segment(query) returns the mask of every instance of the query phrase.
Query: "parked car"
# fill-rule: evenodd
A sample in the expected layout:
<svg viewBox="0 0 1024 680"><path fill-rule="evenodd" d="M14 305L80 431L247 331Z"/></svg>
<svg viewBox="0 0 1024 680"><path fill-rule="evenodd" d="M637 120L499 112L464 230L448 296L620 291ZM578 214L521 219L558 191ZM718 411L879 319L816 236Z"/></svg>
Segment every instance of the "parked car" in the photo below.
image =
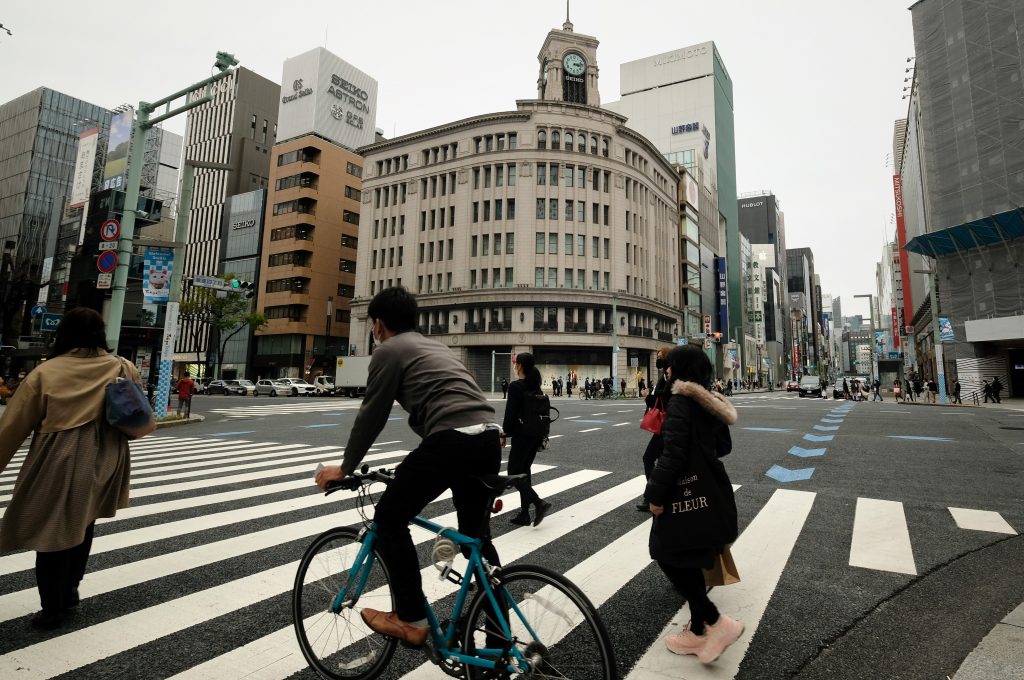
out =
<svg viewBox="0 0 1024 680"><path fill-rule="evenodd" d="M288 384L279 380L265 379L257 381L255 390L256 396L265 395L273 397L282 396L286 396L291 394L291 386Z"/></svg>
<svg viewBox="0 0 1024 680"><path fill-rule="evenodd" d="M314 386L302 379L294 378L281 378L279 381L289 386L291 396L306 395L312 395L316 393L316 389Z"/></svg>
<svg viewBox="0 0 1024 680"><path fill-rule="evenodd" d="M800 382L793 380L788 380L786 383L786 391L789 392L795 391L799 391L800 387Z"/></svg>
<svg viewBox="0 0 1024 680"><path fill-rule="evenodd" d="M820 377L814 376L806 376L801 379L798 387L799 397L812 396L820 398L822 397L822 390Z"/></svg>
<svg viewBox="0 0 1024 680"><path fill-rule="evenodd" d="M255 395L255 386L250 380L212 380L207 389L207 394L231 394L243 396Z"/></svg>

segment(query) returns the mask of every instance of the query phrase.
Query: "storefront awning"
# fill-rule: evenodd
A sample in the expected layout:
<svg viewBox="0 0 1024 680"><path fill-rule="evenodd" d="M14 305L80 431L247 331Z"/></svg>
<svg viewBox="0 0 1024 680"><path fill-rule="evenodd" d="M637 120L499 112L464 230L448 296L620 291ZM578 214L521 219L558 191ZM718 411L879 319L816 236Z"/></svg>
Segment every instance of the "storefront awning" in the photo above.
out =
<svg viewBox="0 0 1024 680"><path fill-rule="evenodd" d="M996 245L1024 237L1024 208L1018 208L1013 210L993 215L971 222L915 237L905 247L907 251L934 258L961 253L975 249Z"/></svg>

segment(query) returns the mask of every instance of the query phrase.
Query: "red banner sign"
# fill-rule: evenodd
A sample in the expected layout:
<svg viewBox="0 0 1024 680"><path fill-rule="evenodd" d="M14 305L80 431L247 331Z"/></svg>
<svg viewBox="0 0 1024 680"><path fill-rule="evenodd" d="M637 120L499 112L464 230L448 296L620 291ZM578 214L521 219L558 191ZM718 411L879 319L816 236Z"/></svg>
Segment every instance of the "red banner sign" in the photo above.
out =
<svg viewBox="0 0 1024 680"><path fill-rule="evenodd" d="M903 289L903 307L904 319L908 321L913 318L914 302L920 302L912 300L912 292L910 280L910 271L907 252L905 248L907 241L902 185L902 176L893 174L893 179L897 236L898 242L902 285ZM893 335L898 338L898 333Z"/></svg>

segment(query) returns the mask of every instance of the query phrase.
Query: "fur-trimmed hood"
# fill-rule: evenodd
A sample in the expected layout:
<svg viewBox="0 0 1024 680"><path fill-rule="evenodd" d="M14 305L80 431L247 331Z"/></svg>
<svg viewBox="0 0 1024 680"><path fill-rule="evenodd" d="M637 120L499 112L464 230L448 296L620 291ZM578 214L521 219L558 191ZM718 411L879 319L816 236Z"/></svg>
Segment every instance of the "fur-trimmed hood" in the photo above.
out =
<svg viewBox="0 0 1024 680"><path fill-rule="evenodd" d="M696 401L700 406L726 424L731 426L737 422L737 413L734 407L722 394L710 391L695 383L678 380L673 383L672 394L690 397Z"/></svg>

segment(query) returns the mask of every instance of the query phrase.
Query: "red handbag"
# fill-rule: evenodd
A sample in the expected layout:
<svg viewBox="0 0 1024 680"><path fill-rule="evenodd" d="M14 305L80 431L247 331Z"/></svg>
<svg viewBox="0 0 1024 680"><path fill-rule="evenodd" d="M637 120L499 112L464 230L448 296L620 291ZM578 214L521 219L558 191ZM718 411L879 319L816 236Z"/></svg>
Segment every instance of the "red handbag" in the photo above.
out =
<svg viewBox="0 0 1024 680"><path fill-rule="evenodd" d="M660 435L665 417L666 413L660 398L659 398L653 407L645 413L640 422L640 428L653 434Z"/></svg>

